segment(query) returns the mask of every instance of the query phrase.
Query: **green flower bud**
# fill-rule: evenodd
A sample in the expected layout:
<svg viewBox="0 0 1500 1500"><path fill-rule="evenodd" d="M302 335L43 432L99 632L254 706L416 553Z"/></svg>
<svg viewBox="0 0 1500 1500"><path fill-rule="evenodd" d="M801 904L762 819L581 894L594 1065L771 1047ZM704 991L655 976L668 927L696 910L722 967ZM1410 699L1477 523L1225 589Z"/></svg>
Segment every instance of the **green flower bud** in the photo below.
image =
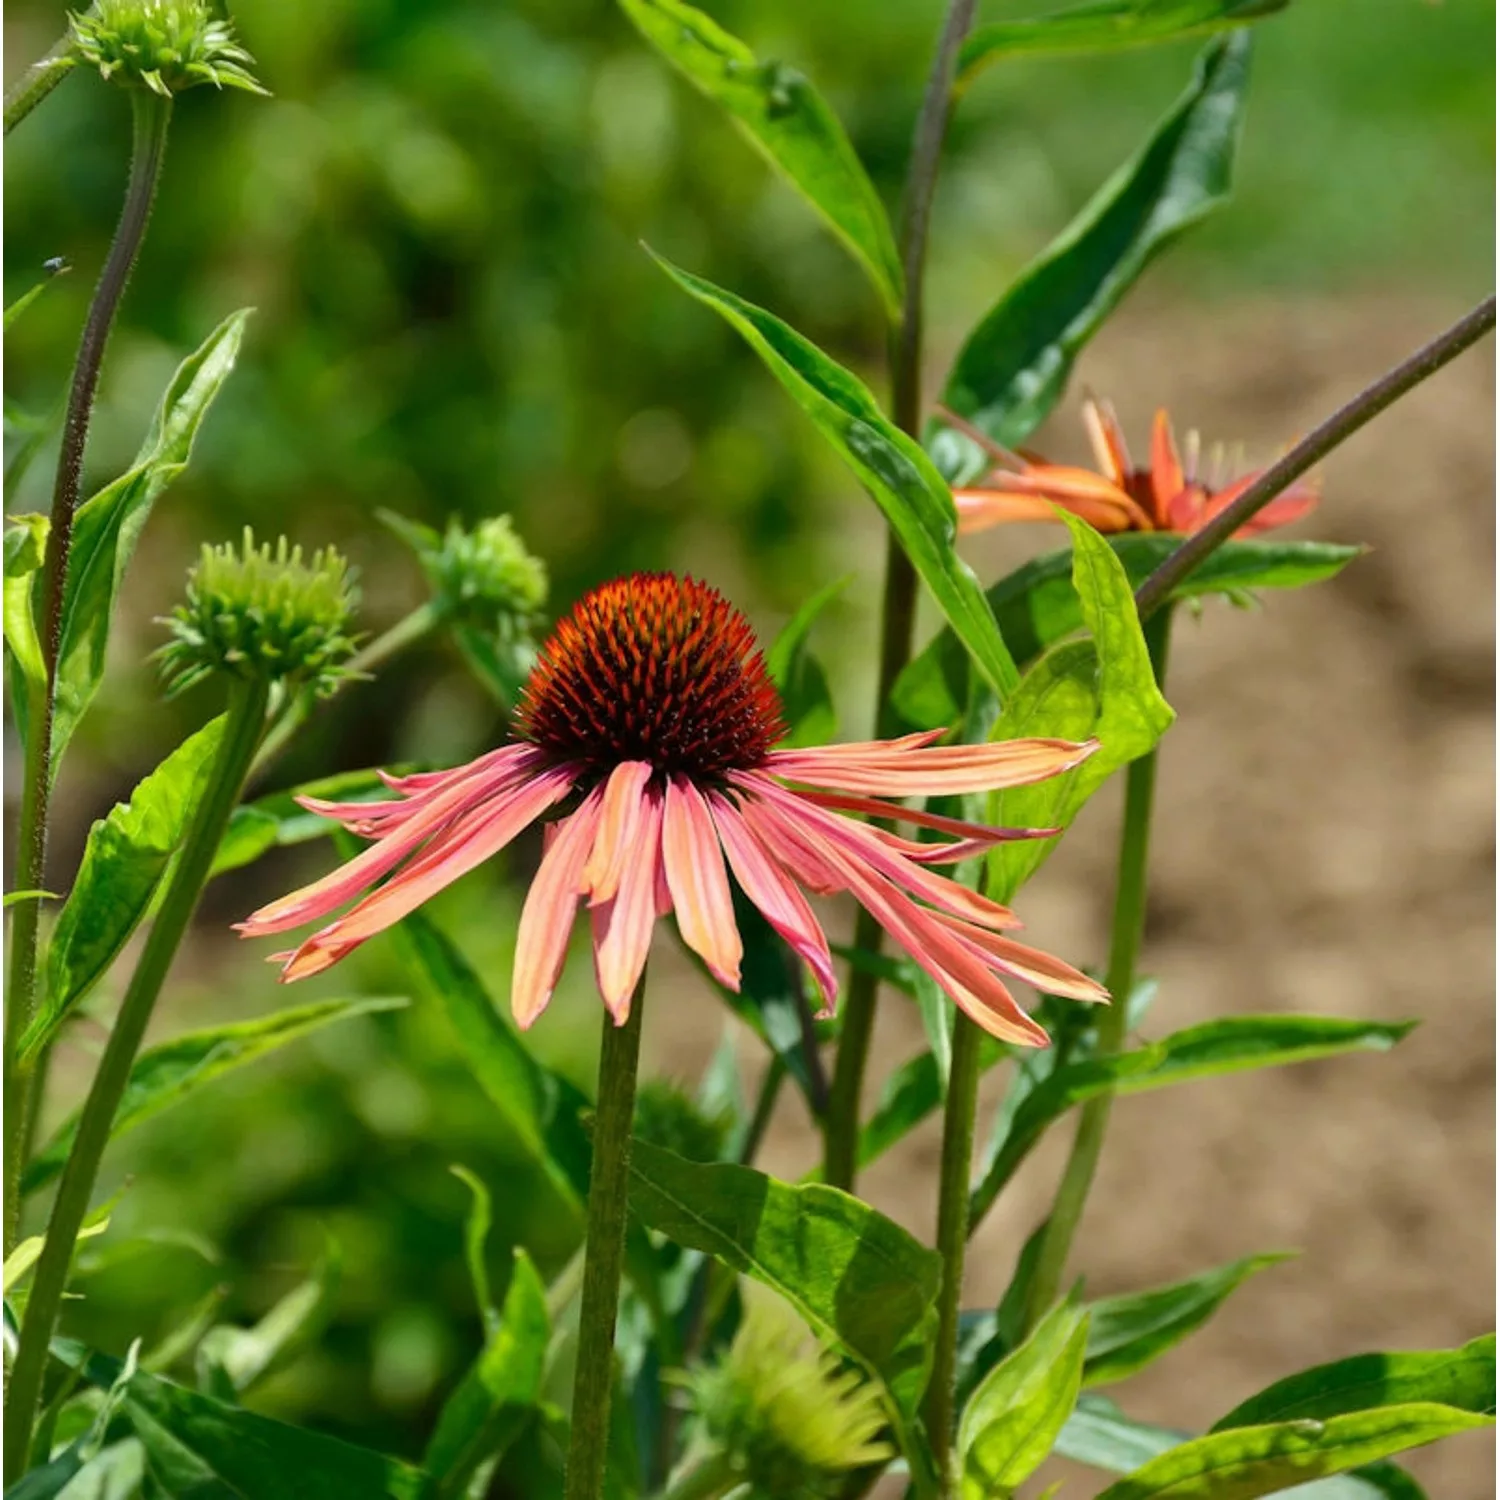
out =
<svg viewBox="0 0 1500 1500"><path fill-rule="evenodd" d="M232 24L215 16L206 0L100 0L84 14L70 13L70 28L77 57L96 67L106 80L116 79L127 86L144 87L166 97L204 82L263 94L267 92L247 69L254 58L235 41Z"/></svg>
<svg viewBox="0 0 1500 1500"><path fill-rule="evenodd" d="M728 1136L730 1121L727 1111L710 1116L680 1089L665 1079L650 1079L641 1083L636 1095L633 1132L636 1137L693 1161L712 1162L719 1160Z"/></svg>
<svg viewBox="0 0 1500 1500"><path fill-rule="evenodd" d="M257 546L247 526L241 548L206 546L188 578L186 598L164 621L174 637L158 652L170 694L179 693L216 671L312 688L320 697L331 692L345 674L344 666L356 646L349 627L358 596L346 560L332 549L320 550L306 563L301 550L279 537L274 552L269 544Z"/></svg>
<svg viewBox="0 0 1500 1500"><path fill-rule="evenodd" d="M724 1462L753 1495L816 1500L837 1496L849 1471L889 1459L892 1449L879 1437L887 1424L876 1391L858 1372L845 1368L831 1351L810 1349L805 1331L777 1306L752 1304L721 1364L690 1373L685 1380L713 1458Z"/></svg>

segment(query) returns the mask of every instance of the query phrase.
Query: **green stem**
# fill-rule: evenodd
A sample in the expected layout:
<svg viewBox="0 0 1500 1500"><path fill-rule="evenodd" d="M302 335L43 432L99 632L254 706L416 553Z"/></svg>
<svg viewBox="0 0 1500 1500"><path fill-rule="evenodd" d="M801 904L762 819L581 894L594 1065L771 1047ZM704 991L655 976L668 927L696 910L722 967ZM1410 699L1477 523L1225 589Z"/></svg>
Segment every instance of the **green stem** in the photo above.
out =
<svg viewBox="0 0 1500 1500"><path fill-rule="evenodd" d="M932 1373L926 1395L924 1418L939 1478L939 1494L947 1496L952 1488L951 1464L959 1317L967 1240L968 1204L981 1056L981 1030L960 1011L955 1015L950 1070L945 1105L940 1174L936 1246L944 1265L938 1308L939 1318Z"/></svg>
<svg viewBox="0 0 1500 1500"><path fill-rule="evenodd" d="M4 1473L7 1486L25 1472L34 1420L52 1338L79 1230L84 1221L113 1123L160 990L194 913L214 857L264 729L268 692L263 682L237 681L231 692L224 733L209 784L188 831L173 874L123 1000L78 1122L77 1134L62 1173L22 1324L4 1412Z"/></svg>
<svg viewBox="0 0 1500 1500"><path fill-rule="evenodd" d="M634 993L627 1022L617 1027L605 1012L599 1067L589 1191L586 1248L570 1438L565 1480L565 1500L598 1500L603 1493L614 1370L614 1345L626 1227L630 1146L645 987L644 973Z"/></svg>
<svg viewBox="0 0 1500 1500"><path fill-rule="evenodd" d="M442 614L432 601L428 601L405 616L351 657L337 686L371 673L384 662L427 634L441 621ZM307 720L316 704L327 700L317 700L304 693L289 705L267 733L252 767L252 777L263 771L279 754L297 731Z"/></svg>
<svg viewBox="0 0 1500 1500"><path fill-rule="evenodd" d="M146 230L165 151L172 101L141 89L132 93L133 157L125 204L84 325L66 410L44 562L42 605L42 645L48 685L55 684L74 518L78 504L84 452L103 359L113 322ZM20 1210L19 1180L25 1164L25 1142L41 1077L38 1067L18 1064L18 1042L35 1011L39 902L27 901L16 909L11 927L4 1040L4 1249L8 1254L19 1236ZM44 885L52 763L54 690L46 685L30 694L21 799L16 834L18 889L38 889Z"/></svg>
<svg viewBox="0 0 1500 1500"><path fill-rule="evenodd" d="M1098 1053L1106 1057L1122 1050L1126 1036L1128 1005L1144 930L1150 836L1158 753L1154 750L1129 764L1106 983L1113 1000L1101 1013L1098 1024ZM1094 1179L1112 1109L1113 1095L1107 1092L1083 1105L1071 1152L1057 1191L1027 1299L1026 1328L1034 1327L1058 1296L1070 1250ZM1158 685L1165 681L1172 610L1168 606L1146 620L1144 631Z"/></svg>
<svg viewBox="0 0 1500 1500"><path fill-rule="evenodd" d="M959 48L973 23L977 0L950 0L914 133L902 212L901 245L905 292L901 317L891 331L889 349L893 417L898 427L912 437L919 436L921 421L921 366L923 319L923 280L932 204L952 102L952 88ZM851 1191L856 1177L861 1098L876 1010L878 979L869 969L851 969L825 1127L824 1182ZM888 530L875 710L877 734L887 730L890 692L912 655L917 593L916 573L893 531ZM883 936L881 925L861 909L852 939L856 948L878 954Z"/></svg>
<svg viewBox="0 0 1500 1500"><path fill-rule="evenodd" d="M38 61L27 68L4 95L4 132L7 136L14 127L48 96L74 66L72 33L65 33Z"/></svg>

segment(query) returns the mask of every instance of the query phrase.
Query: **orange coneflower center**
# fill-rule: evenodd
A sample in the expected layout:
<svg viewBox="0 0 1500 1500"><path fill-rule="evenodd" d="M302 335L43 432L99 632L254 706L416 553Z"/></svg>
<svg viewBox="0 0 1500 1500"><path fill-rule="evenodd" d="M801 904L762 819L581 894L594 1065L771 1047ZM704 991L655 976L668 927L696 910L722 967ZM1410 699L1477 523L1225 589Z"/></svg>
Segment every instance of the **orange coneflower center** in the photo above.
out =
<svg viewBox="0 0 1500 1500"><path fill-rule="evenodd" d="M779 700L747 620L715 590L692 579L663 574L637 574L605 584L586 595L546 642L522 696L516 719L517 735L569 760L578 760L601 774L625 760L645 760L662 772L677 771L701 781L757 765L784 731Z"/></svg>

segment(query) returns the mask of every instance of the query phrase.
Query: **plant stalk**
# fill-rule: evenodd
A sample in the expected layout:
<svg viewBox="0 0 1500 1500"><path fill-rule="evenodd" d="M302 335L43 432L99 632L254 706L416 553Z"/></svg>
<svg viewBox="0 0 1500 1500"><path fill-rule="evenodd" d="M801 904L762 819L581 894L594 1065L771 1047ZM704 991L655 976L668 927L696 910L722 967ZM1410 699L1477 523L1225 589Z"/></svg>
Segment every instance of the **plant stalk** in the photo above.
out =
<svg viewBox="0 0 1500 1500"><path fill-rule="evenodd" d="M944 1264L939 1299L939 1319L932 1372L925 1400L924 1417L939 1481L939 1495L947 1497L951 1492L956 1363L961 1299L968 1234L968 1208L981 1054L981 1029L961 1011L955 1015L949 1078L944 1112L936 1245Z"/></svg>
<svg viewBox="0 0 1500 1500"><path fill-rule="evenodd" d="M4 1474L7 1487L26 1471L32 1429L52 1338L79 1231L85 1219L111 1129L157 998L196 908L221 838L236 804L265 725L268 690L263 681L237 680L231 690L224 734L209 783L184 842L175 869L125 995L79 1119L77 1133L62 1173L22 1324L15 1360L7 1388L4 1418Z"/></svg>
<svg viewBox="0 0 1500 1500"><path fill-rule="evenodd" d="M4 96L4 134L8 135L14 127L48 96L74 66L72 34L68 32L61 36L43 56L25 70Z"/></svg>
<svg viewBox="0 0 1500 1500"><path fill-rule="evenodd" d="M172 102L145 89L132 92L133 156L124 207L83 330L65 416L44 561L42 604L42 648L48 684L30 694L21 801L16 829L17 887L24 890L44 886L50 798L55 687L74 518L77 509L85 447L103 359L113 322L146 231L167 142ZM35 1012L39 902L27 901L16 909L11 926L4 1041L4 1247L7 1255L19 1237L20 1209L19 1183L26 1156L25 1143L42 1072L37 1064L19 1066L18 1041Z"/></svg>
<svg viewBox="0 0 1500 1500"><path fill-rule="evenodd" d="M1098 1053L1108 1057L1124 1049L1129 1002L1144 931L1151 824L1158 754L1154 749L1127 767L1125 802L1106 983L1112 998L1098 1020ZM1071 1151L1059 1184L1027 1298L1025 1323L1028 1331L1036 1326L1057 1297L1073 1242L1094 1179L1112 1109L1113 1093L1105 1093L1083 1105ZM1159 610L1145 622L1144 632L1158 686L1165 684L1172 609Z"/></svg>
<svg viewBox="0 0 1500 1500"><path fill-rule="evenodd" d="M905 288L902 312L889 340L893 419L901 431L918 438L921 424L921 365L923 322L923 281L932 205L953 98L953 83L959 50L973 23L977 0L950 0L914 133L903 203L900 246ZM856 1177L861 1098L875 1016L878 980L868 969L851 969L825 1127L824 1182L851 1191ZM890 692L912 654L917 594L917 575L893 531L888 529L875 711L876 733L886 730ZM879 923L861 908L853 936L854 947L878 954L883 936Z"/></svg>
<svg viewBox="0 0 1500 1500"><path fill-rule="evenodd" d="M600 1500L604 1486L614 1368L614 1345L626 1229L630 1147L645 988L643 972L624 1025L616 1026L605 1011L599 1067L588 1206L588 1221L577 1357L565 1482L565 1500Z"/></svg>

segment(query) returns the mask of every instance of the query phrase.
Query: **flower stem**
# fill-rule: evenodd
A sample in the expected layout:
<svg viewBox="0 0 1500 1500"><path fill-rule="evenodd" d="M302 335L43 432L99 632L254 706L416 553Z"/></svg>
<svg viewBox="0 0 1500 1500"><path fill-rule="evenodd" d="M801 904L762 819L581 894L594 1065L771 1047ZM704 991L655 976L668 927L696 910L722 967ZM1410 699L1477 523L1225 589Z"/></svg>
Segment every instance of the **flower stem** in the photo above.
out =
<svg viewBox="0 0 1500 1500"><path fill-rule="evenodd" d="M74 66L72 33L65 33L37 62L29 66L6 93L4 100L4 134L8 135L14 127L47 97Z"/></svg>
<svg viewBox="0 0 1500 1500"><path fill-rule="evenodd" d="M1122 1051L1126 1035L1128 1010L1144 928L1150 836L1158 753L1154 750L1129 764L1106 983L1113 1000L1101 1010L1098 1022L1098 1053L1105 1057ZM1071 1151L1058 1187L1027 1298L1026 1323L1028 1330L1036 1325L1058 1295L1070 1250L1092 1185L1112 1109L1113 1093L1104 1093L1083 1106ZM1158 686L1165 681L1172 611L1168 606L1146 620L1144 631Z"/></svg>
<svg viewBox="0 0 1500 1500"><path fill-rule="evenodd" d="M606 1011L604 1016L593 1139L584 1272L570 1438L565 1480L565 1500L597 1500L603 1494L614 1370L614 1343L626 1227L630 1146L645 987L644 973L633 996L627 1022L615 1027Z"/></svg>
<svg viewBox="0 0 1500 1500"><path fill-rule="evenodd" d="M1137 609L1143 620L1162 607L1173 591L1215 550L1307 470L1406 393L1430 377L1496 326L1496 299L1492 294L1463 318L1351 399L1270 467L1231 504L1199 531L1192 534L1153 571L1136 592Z"/></svg>
<svg viewBox="0 0 1500 1500"><path fill-rule="evenodd" d="M56 670L60 651L63 606L85 447L102 363L111 328L146 230L166 145L172 101L142 89L132 93L134 151L123 211L87 316L75 364L64 424L44 561L42 647L48 683L30 693L21 800L16 830L17 886L23 890L43 887L48 831ZM37 1065L20 1066L17 1043L35 1011L39 902L27 901L17 907L11 927L4 1040L4 1250L8 1254L19 1236L20 1208L19 1179L25 1164L25 1141L41 1074Z"/></svg>
<svg viewBox="0 0 1500 1500"><path fill-rule="evenodd" d="M891 332L889 347L893 417L899 429L917 438L921 421L921 366L923 319L923 279L932 204L952 102L952 88L959 48L973 23L977 0L950 0L914 133L903 202L901 244L905 291L901 316ZM824 1182L837 1188L852 1189L856 1175L860 1104L875 1016L878 980L870 970L852 968L825 1126ZM917 596L917 574L893 531L888 531L875 711L877 734L886 728L890 691L911 657ZM855 948L878 954L882 938L880 924L861 909L852 938Z"/></svg>
<svg viewBox="0 0 1500 1500"><path fill-rule="evenodd" d="M77 1132L61 1177L21 1327L15 1361L7 1387L4 1420L4 1473L7 1487L26 1470L32 1430L48 1354L79 1230L83 1223L116 1114L159 992L187 929L264 728L268 692L264 682L237 680L231 691L224 732L207 789L195 813L156 918L131 979L79 1119Z"/></svg>
<svg viewBox="0 0 1500 1500"><path fill-rule="evenodd" d="M926 1395L924 1418L939 1478L939 1494L947 1496L952 1488L951 1464L959 1316L967 1241L968 1205L980 1063L980 1029L961 1011L955 1017L942 1142L936 1247L943 1259L943 1276L939 1298L939 1318L932 1373Z"/></svg>

